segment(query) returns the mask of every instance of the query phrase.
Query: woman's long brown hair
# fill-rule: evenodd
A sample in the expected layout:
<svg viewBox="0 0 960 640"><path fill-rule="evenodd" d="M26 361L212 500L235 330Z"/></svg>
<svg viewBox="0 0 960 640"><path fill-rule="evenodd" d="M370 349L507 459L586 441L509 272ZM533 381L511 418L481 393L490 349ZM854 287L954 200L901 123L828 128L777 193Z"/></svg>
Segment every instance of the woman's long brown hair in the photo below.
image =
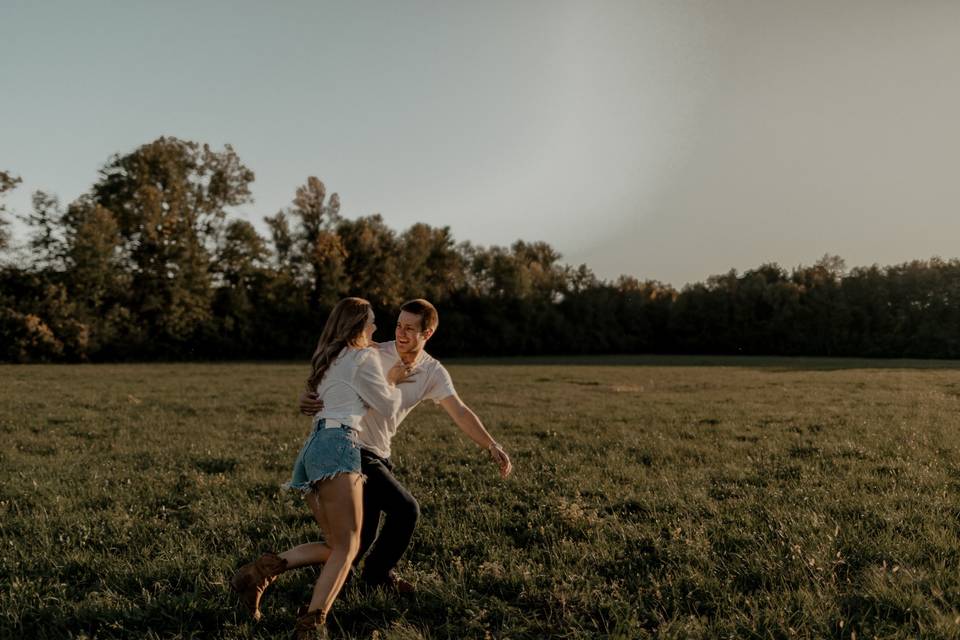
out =
<svg viewBox="0 0 960 640"><path fill-rule="evenodd" d="M355 297L349 297L339 301L330 314L327 319L311 361L312 371L307 380L306 386L308 391L315 392L326 371L343 348L353 342L362 335L371 306L367 300Z"/></svg>

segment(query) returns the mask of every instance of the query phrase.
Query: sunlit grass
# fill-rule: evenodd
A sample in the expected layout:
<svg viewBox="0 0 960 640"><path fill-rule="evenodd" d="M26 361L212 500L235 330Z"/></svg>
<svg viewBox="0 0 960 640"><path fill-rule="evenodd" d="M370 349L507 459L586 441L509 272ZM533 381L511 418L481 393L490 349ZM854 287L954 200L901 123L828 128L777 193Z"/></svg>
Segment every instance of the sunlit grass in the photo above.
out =
<svg viewBox="0 0 960 640"><path fill-rule="evenodd" d="M412 413L394 444L398 475L420 500L423 520L400 571L421 587L414 598L350 591L335 606L334 626L342 637L416 638L771 637L958 637L960 623L960 375L951 363L646 358L576 364L454 364L449 368L462 395L514 456L516 476L502 483L491 465L430 402ZM238 564L265 550L278 550L319 536L300 499L279 490L309 424L294 408L305 365L183 365L0 367L0 575L0 637L285 638L316 574L311 569L288 574L270 589L261 625L249 623L226 588L226 579Z"/></svg>

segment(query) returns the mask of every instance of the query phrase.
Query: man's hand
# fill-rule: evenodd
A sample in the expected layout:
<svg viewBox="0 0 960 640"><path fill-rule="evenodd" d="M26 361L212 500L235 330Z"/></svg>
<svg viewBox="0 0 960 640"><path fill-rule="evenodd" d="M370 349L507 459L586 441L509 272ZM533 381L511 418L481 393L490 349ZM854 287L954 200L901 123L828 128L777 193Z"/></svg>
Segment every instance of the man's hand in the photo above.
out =
<svg viewBox="0 0 960 640"><path fill-rule="evenodd" d="M439 403L459 428L472 440L482 448L485 447L491 458L499 467L501 477L505 478L512 472L512 464L508 455L505 451L492 437L483 426L476 414L454 393L440 400Z"/></svg>
<svg viewBox="0 0 960 640"><path fill-rule="evenodd" d="M308 416L313 416L318 413L323 409L324 405L315 392L304 391L299 398L299 408L301 413Z"/></svg>
<svg viewBox="0 0 960 640"><path fill-rule="evenodd" d="M493 461L498 464L500 471L501 478L506 478L512 472L512 464L508 455L504 449L497 443L494 442L489 446L488 451Z"/></svg>

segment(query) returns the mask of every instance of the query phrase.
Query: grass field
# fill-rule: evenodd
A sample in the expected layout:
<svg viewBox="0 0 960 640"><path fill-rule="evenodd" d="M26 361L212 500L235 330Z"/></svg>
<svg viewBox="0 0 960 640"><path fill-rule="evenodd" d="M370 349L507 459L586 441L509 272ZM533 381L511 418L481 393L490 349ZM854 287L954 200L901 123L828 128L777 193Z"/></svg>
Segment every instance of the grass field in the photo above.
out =
<svg viewBox="0 0 960 640"><path fill-rule="evenodd" d="M449 368L461 394L513 456L516 474L506 481L436 406L423 404L405 422L394 446L398 475L421 501L422 520L400 572L420 586L414 597L350 591L334 605L335 637L378 638L821 638L951 638L960 636L960 376L957 363L814 360L638 358L560 362L453 363ZM260 625L249 623L225 582L237 565L264 550L278 550L319 537L305 504L280 489L310 423L294 407L307 367L283 364L0 366L0 625L1 638L286 638L297 607L307 601L316 572L311 569L286 574L268 592Z"/></svg>

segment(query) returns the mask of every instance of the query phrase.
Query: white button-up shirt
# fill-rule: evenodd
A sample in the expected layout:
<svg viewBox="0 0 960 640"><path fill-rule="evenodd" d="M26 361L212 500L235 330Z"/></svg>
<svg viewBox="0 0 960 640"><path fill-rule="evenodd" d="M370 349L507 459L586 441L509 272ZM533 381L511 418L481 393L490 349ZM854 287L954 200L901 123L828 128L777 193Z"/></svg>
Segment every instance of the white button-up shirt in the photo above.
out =
<svg viewBox="0 0 960 640"><path fill-rule="evenodd" d="M383 415L395 415L401 408L401 390L387 382L378 352L375 348L363 348L345 347L326 371L317 388L318 397L323 401L323 409L314 418L314 425L321 418L335 421L349 425L358 430L362 430L362 418L370 408Z"/></svg>

